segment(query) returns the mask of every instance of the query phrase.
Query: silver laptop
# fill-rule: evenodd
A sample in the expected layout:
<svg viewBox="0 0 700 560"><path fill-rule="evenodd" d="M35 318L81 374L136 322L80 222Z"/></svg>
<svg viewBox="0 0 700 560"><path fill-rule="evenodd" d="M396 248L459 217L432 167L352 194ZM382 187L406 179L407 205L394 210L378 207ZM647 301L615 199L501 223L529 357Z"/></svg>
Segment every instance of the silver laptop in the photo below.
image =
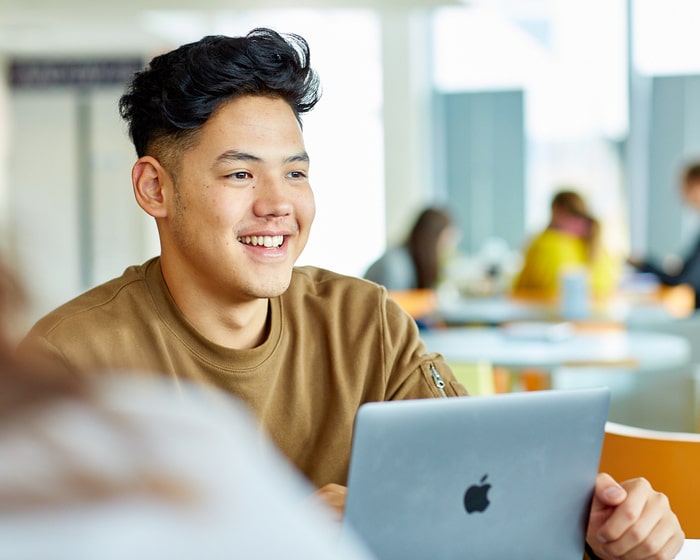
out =
<svg viewBox="0 0 700 560"><path fill-rule="evenodd" d="M500 395L429 399L363 404L356 415L343 532L360 538L379 560L442 560L470 558L488 560L519 558L582 560L585 531L599 461L610 396L607 388L509 393Z"/></svg>

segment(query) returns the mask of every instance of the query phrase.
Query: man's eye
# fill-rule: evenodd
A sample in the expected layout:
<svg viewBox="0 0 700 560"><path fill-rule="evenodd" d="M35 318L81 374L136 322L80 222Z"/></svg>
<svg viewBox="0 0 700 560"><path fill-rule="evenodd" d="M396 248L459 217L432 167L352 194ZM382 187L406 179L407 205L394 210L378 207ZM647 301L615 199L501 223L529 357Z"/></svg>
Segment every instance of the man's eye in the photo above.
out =
<svg viewBox="0 0 700 560"><path fill-rule="evenodd" d="M251 174L245 171L239 171L230 174L229 177L240 180L244 180L250 178Z"/></svg>
<svg viewBox="0 0 700 560"><path fill-rule="evenodd" d="M288 176L292 178L305 178L306 176L306 174L304 172L300 171L293 171L288 173Z"/></svg>

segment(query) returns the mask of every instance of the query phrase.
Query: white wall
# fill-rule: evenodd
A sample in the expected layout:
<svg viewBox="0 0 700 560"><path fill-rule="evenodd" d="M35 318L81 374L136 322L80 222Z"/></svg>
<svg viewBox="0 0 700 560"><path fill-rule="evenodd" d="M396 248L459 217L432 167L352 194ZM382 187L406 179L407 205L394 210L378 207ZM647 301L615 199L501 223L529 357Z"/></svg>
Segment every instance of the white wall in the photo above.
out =
<svg viewBox="0 0 700 560"><path fill-rule="evenodd" d="M9 174L11 187L10 202L16 266L29 292L31 303L29 321L96 284L121 273L126 265L137 263L157 253L155 227L135 203L131 190L130 171L135 155L119 121L116 104L121 88L98 89L83 95L76 88L56 88L43 90L18 89L11 95L12 133ZM82 153L81 142L88 142L88 152ZM82 196L84 187L89 188L89 197Z"/></svg>
<svg viewBox="0 0 700 560"><path fill-rule="evenodd" d="M43 309L57 301L72 297L80 287L80 268L78 244L77 159L74 148L76 140L76 105L74 95L70 92L61 91L43 92L29 91L12 97L12 138L9 169L16 266L28 290L34 309Z"/></svg>
<svg viewBox="0 0 700 560"><path fill-rule="evenodd" d="M91 213L94 217L92 225L94 249L91 263L92 273L89 283L97 284L119 275L127 265L139 263L159 253L159 246L155 221L139 208L133 196L130 172L136 158L135 151L126 134L125 125L118 114L116 106L118 97L122 93L120 88L110 88L106 90L98 90L91 96L90 111L92 126L92 151L89 161L93 190Z"/></svg>

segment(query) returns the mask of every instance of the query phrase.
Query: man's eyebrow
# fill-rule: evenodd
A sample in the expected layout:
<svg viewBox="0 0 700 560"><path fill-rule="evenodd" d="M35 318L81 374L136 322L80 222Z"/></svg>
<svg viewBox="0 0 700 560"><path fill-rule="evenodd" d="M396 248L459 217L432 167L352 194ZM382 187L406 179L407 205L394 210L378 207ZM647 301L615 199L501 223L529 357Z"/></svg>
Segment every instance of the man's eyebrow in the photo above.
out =
<svg viewBox="0 0 700 560"><path fill-rule="evenodd" d="M252 154L235 150L228 150L220 155L216 160L216 163L223 163L239 161L244 161L261 162L262 158ZM301 162L308 163L310 160L308 153L304 151L285 158L284 162L286 163Z"/></svg>
<svg viewBox="0 0 700 560"><path fill-rule="evenodd" d="M299 162L308 163L310 160L309 156L307 152L302 152L300 153L289 157L284 160L288 163L295 162Z"/></svg>
<svg viewBox="0 0 700 560"><path fill-rule="evenodd" d="M237 161L253 161L258 162L263 160L260 157L247 153L236 150L228 150L217 157L216 163L223 163Z"/></svg>

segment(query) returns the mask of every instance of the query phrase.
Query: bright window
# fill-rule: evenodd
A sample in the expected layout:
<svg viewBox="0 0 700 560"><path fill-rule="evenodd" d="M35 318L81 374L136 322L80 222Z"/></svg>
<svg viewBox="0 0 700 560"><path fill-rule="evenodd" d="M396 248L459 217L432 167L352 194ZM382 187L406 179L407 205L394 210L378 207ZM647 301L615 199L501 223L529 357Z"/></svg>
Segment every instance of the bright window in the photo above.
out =
<svg viewBox="0 0 700 560"><path fill-rule="evenodd" d="M627 93L626 0L565 0L550 2L504 2L476 3L475 7L450 7L437 10L434 19L434 84L440 92L523 89L525 97L525 134L527 143L525 224L528 232L537 231L547 224L551 194L561 186L574 187L583 194L604 224L612 250L625 251L627 243L621 164L617 142L627 135Z"/></svg>

